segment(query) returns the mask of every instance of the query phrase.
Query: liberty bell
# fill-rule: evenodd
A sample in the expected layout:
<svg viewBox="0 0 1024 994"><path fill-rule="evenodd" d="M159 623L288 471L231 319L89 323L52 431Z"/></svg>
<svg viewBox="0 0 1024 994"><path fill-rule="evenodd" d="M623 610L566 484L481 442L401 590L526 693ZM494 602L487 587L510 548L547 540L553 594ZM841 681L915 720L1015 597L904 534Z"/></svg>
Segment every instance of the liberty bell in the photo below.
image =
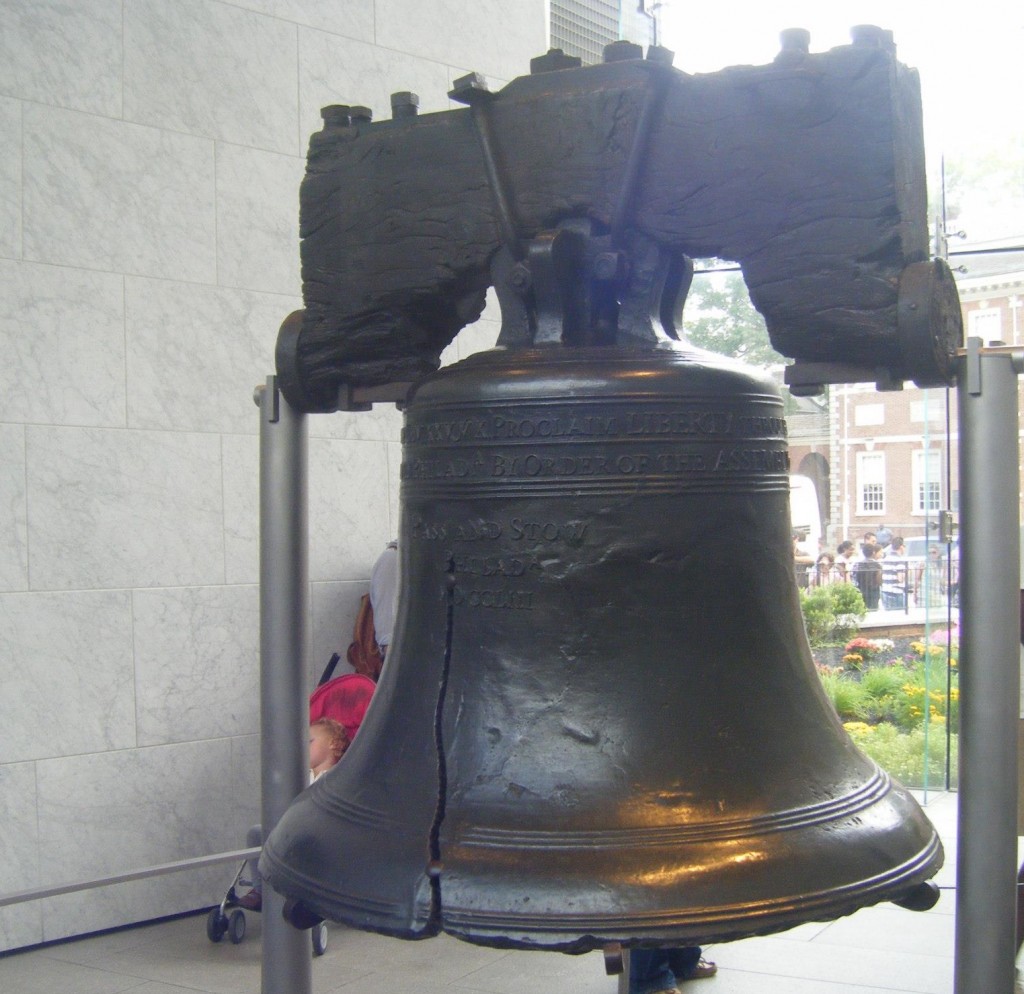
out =
<svg viewBox="0 0 1024 994"><path fill-rule="evenodd" d="M610 946L704 944L829 920L885 899L919 907L931 903L943 852L936 833L911 795L854 746L825 695L812 663L799 606L789 516L789 459L781 394L768 376L679 342L675 327L692 270L686 253L627 221L644 211L641 187L619 197L620 210L574 211L546 229L523 220L531 205L513 180L537 174L510 162L519 151L513 141L481 171L495 238L483 275L439 286L436 306L423 306L424 281L402 296L409 269L393 265L368 294L344 297L350 328L366 332L374 292L380 312L379 342L331 382L324 329L342 312L322 295L328 268L323 205L340 163L370 160L361 142L431 141L429 128L441 129L438 150L463 140L471 161L511 119L473 96L470 110L314 139L304 195L304 274L317 277L298 331L287 322L278 346L279 371L289 399L311 411L359 398L351 383L408 379L402 437L399 609L395 633L367 719L342 762L298 797L267 839L259 867L299 925L325 919L408 939L445 933L486 945L580 952ZM423 376L411 347L404 370L394 329L419 321L418 349L440 325L465 323L488 282L496 287L503 315L498 347ZM571 94L659 79L670 68L617 62L612 75L571 68L509 85L527 103L564 86ZM449 202L471 213L476 181ZM632 119L632 139L645 127L641 100ZM358 237L350 215L334 236ZM373 210L373 189L350 210Z"/></svg>

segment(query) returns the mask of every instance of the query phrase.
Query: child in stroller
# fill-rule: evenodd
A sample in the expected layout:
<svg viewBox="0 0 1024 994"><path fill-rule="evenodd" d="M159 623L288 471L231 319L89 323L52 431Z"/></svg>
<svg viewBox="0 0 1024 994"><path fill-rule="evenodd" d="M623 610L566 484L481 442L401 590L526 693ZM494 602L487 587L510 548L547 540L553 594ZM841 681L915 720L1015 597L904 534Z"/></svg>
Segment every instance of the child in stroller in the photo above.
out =
<svg viewBox="0 0 1024 994"><path fill-rule="evenodd" d="M310 784L336 764L344 754L361 724L376 686L373 680L363 674L351 673L330 679L340 656L334 654L310 699ZM262 888L255 862L247 860L242 863L221 903L210 911L207 920L207 935L211 942L219 942L226 933L233 944L243 941L246 929L245 910L257 912L262 909ZM327 923L322 922L311 931L314 955L322 955L327 949ZM249 849L262 846L262 826L256 825L248 830L246 844ZM239 894L239 888L249 888L244 894Z"/></svg>

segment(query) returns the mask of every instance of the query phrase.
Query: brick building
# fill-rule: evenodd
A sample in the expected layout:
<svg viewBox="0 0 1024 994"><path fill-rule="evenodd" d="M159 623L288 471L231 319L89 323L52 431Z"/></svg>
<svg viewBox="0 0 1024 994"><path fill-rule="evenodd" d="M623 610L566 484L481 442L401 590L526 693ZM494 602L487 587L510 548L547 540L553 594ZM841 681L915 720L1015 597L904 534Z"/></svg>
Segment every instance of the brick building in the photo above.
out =
<svg viewBox="0 0 1024 994"><path fill-rule="evenodd" d="M793 472L812 477L818 486L829 546L845 538L854 538L883 523L904 536L936 536L939 510L949 509L955 518L959 507L957 405L956 389L919 389L908 383L902 391L878 392L872 384L841 384L830 387L826 398L818 398L815 406L793 398L788 414ZM981 245L965 251L952 260L957 272L966 335L979 337L986 343L1023 344L1024 322L1021 306L1024 295L1024 239L1015 239L1012 243ZM1022 384L1020 409L1024 412L1024 388Z"/></svg>

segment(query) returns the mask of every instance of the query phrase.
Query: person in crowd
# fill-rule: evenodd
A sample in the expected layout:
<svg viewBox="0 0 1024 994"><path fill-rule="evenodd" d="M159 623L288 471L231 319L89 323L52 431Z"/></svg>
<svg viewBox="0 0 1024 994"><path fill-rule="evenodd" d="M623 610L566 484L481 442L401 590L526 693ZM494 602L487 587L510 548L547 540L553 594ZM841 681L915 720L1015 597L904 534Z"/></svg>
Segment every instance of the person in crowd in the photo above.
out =
<svg viewBox="0 0 1024 994"><path fill-rule="evenodd" d="M938 545L929 545L927 562L922 564L918 567L915 579L915 602L918 607L940 607L944 605L947 586L947 580L945 564L943 560L943 549Z"/></svg>
<svg viewBox="0 0 1024 994"><path fill-rule="evenodd" d="M812 579L812 586L822 586L836 581L835 572L835 560L831 553L827 552L820 553L816 561Z"/></svg>
<svg viewBox="0 0 1024 994"><path fill-rule="evenodd" d="M804 549L800 533L794 531L792 534L795 569L797 581L800 587L807 587L809 582L809 567L813 566L814 560Z"/></svg>
<svg viewBox="0 0 1024 994"><path fill-rule="evenodd" d="M865 561L866 557L864 551L865 546L873 546L877 544L876 539L876 532L869 530L864 532L861 541L859 550L856 557L856 561Z"/></svg>
<svg viewBox="0 0 1024 994"><path fill-rule="evenodd" d="M309 736L310 770L310 783L314 782L326 771L336 765L348 747L349 741L345 728L341 723L333 719L324 717L313 722L310 726Z"/></svg>
<svg viewBox="0 0 1024 994"><path fill-rule="evenodd" d="M850 581L850 569L855 557L855 550L854 543L850 540L843 540L837 547L836 557L834 563L835 572L836 576L839 581Z"/></svg>
<svg viewBox="0 0 1024 994"><path fill-rule="evenodd" d="M905 610L907 606L908 588L908 577L905 540L901 535L894 535L882 561L883 568L881 597L884 610Z"/></svg>
<svg viewBox="0 0 1024 994"><path fill-rule="evenodd" d="M867 610L873 611L878 609L879 603L883 568L881 563L882 553L881 547L874 543L864 542L861 547L862 558L853 563L851 571L854 582L861 591Z"/></svg>
<svg viewBox="0 0 1024 994"><path fill-rule="evenodd" d="M371 572L369 592L376 640L382 659L386 659L387 650L390 644L394 628L399 587L399 566L397 540L392 540L387 545L375 563Z"/></svg>

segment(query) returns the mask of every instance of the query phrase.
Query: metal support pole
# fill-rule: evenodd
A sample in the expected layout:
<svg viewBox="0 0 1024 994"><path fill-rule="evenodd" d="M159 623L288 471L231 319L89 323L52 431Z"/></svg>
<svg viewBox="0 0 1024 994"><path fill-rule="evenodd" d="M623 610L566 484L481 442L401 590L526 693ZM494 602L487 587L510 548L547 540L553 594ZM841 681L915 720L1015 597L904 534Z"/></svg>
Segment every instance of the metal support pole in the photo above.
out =
<svg viewBox="0 0 1024 994"><path fill-rule="evenodd" d="M1009 994L1014 988L1017 851L1017 735L1020 683L1019 544L1018 357L1004 351L985 354L978 338L971 338L958 372L961 583L959 788L957 884L954 989L957 994Z"/></svg>
<svg viewBox="0 0 1024 994"><path fill-rule="evenodd" d="M257 388L256 399L260 409L260 596L262 829L265 838L300 791L308 784L308 706L304 675L309 631L307 445L305 416L292 410L278 388L275 376L269 376L266 385ZM311 994L311 944L309 934L292 927L282 916L284 898L268 887L263 891L262 994Z"/></svg>

